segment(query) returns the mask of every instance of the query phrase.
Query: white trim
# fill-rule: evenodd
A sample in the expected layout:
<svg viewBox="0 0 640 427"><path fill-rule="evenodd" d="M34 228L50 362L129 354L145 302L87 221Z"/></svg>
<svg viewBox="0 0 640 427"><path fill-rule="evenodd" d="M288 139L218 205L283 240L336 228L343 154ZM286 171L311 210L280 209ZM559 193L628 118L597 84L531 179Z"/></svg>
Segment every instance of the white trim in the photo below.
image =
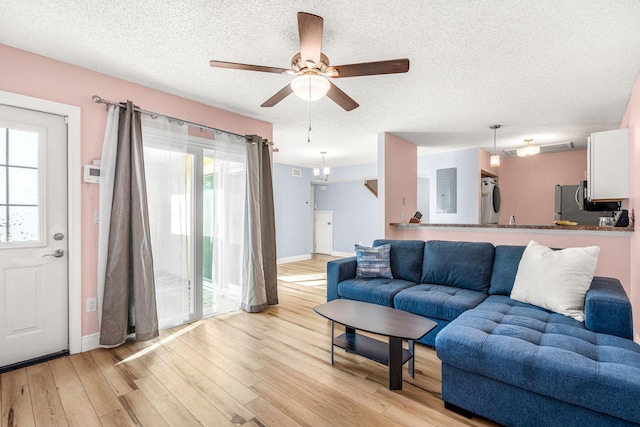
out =
<svg viewBox="0 0 640 427"><path fill-rule="evenodd" d="M282 264L301 261L308 260L312 258L311 254L306 254L304 255L294 256L290 257L280 258L277 259L277 265Z"/></svg>
<svg viewBox="0 0 640 427"><path fill-rule="evenodd" d="M100 333L98 332L88 335L82 336L81 341L81 352L85 352L88 351L93 350L100 347L99 341L100 337Z"/></svg>
<svg viewBox="0 0 640 427"><path fill-rule="evenodd" d="M69 350L71 354L82 352L81 319L81 185L81 112L79 107L8 92L0 91L0 104L35 110L67 117L68 129L67 144L68 162L67 166L68 176L68 248L69 281L68 287L69 297Z"/></svg>
<svg viewBox="0 0 640 427"><path fill-rule="evenodd" d="M356 256L355 252L346 252L336 251L332 251L331 254L331 256L345 257L351 257Z"/></svg>

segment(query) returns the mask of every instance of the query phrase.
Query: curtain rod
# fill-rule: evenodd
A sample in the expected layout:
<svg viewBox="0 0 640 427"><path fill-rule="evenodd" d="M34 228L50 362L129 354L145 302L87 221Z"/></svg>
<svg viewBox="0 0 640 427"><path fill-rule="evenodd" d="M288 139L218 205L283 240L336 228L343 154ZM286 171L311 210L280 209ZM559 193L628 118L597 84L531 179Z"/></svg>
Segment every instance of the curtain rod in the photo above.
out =
<svg viewBox="0 0 640 427"><path fill-rule="evenodd" d="M212 127L203 125L163 114L144 110L134 106L134 110L152 116L161 116L171 120L174 120L180 122L202 129L210 130L216 132L220 133L224 133L236 136L246 140L251 140L248 136L226 131ZM120 103L107 100L95 94L92 98L92 102L122 107L124 103ZM273 145L273 142L265 142L269 145Z"/></svg>

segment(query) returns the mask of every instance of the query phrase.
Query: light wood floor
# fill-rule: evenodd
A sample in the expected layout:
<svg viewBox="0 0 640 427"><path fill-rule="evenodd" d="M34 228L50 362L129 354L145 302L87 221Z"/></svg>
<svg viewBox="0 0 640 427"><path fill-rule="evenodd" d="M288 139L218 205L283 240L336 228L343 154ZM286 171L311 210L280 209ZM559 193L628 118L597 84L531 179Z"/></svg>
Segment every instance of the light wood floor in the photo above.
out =
<svg viewBox="0 0 640 427"><path fill-rule="evenodd" d="M279 266L279 304L261 313L251 314L238 311L164 331L159 339L146 343L128 343L116 349L99 349L2 374L0 378L1 426L198 426L248 426L484 426L493 424L477 417L467 419L444 409L440 396L440 364L433 349L417 344L416 379L410 379L405 366L403 391L387 390L387 368L362 357L336 350L336 364L332 367L329 363L330 323L312 311L312 307L325 302L327 257L320 256L311 260Z"/></svg>

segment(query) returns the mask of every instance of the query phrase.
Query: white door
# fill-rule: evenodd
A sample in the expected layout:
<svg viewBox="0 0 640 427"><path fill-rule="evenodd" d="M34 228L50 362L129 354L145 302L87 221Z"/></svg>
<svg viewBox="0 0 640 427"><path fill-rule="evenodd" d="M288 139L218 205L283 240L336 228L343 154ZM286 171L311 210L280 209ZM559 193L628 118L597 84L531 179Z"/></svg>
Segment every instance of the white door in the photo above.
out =
<svg viewBox="0 0 640 427"><path fill-rule="evenodd" d="M314 252L320 254L326 254L330 255L332 251L332 212L328 211L316 211L314 214L314 244L315 248Z"/></svg>
<svg viewBox="0 0 640 427"><path fill-rule="evenodd" d="M0 367L69 350L69 333L67 233L67 129L64 117L25 109L0 105Z"/></svg>

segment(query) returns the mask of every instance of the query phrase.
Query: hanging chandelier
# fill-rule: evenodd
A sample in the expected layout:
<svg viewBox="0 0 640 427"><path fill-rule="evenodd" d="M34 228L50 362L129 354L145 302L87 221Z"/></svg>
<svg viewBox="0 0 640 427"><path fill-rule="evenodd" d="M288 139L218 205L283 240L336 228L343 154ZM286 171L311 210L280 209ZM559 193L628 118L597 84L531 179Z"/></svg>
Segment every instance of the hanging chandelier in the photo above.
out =
<svg viewBox="0 0 640 427"><path fill-rule="evenodd" d="M327 182L330 174L330 168L326 166L325 161L325 157L326 151L322 151L321 153L322 157L322 162L323 166L322 171L322 175L319 173L321 172L320 168L314 168L314 176L316 180L316 181Z"/></svg>

